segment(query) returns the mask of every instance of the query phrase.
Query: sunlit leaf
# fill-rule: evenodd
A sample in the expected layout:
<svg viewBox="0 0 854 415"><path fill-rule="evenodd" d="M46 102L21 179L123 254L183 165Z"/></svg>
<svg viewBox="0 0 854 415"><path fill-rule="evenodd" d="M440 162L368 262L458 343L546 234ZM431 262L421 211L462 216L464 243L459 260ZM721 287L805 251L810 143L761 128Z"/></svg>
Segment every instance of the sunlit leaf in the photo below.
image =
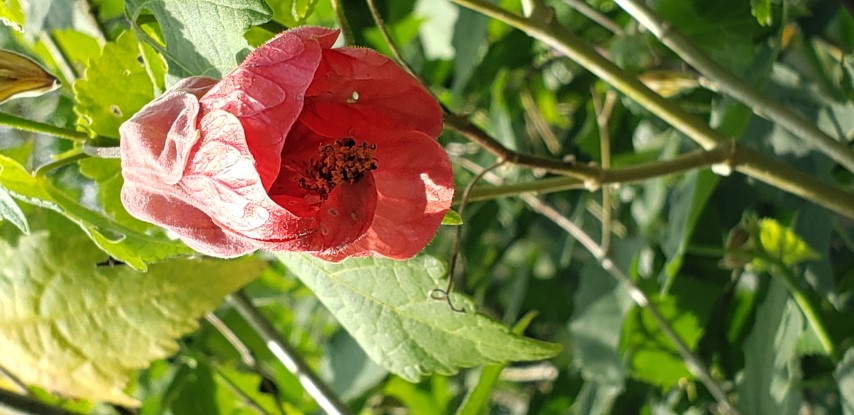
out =
<svg viewBox="0 0 854 415"><path fill-rule="evenodd" d="M98 246L113 257L139 270L146 270L146 263L159 261L163 259L193 252L190 248L179 242L135 230L122 226L101 214L81 205L67 194L56 189L42 178L34 177L15 161L0 154L0 185L4 186L12 196L27 203L59 212L80 226Z"/></svg>
<svg viewBox="0 0 854 415"><path fill-rule="evenodd" d="M74 83L76 102L74 109L78 116L77 125L95 135L115 138L119 137L118 129L121 124L155 97L155 89L141 57L141 45L131 31L126 31L115 41L105 45L99 57L91 60L84 77Z"/></svg>
<svg viewBox="0 0 854 415"><path fill-rule="evenodd" d="M263 262L252 258L230 261L198 260L176 260L152 266L148 273L139 273L126 266L97 266L108 257L65 221L57 219L49 230L39 230L14 242L0 241L0 287L0 364L24 382L70 396L129 405L138 403L122 391L131 373L173 353L178 349L175 339L195 329L200 316L216 307L224 297L257 276L264 266Z"/></svg>
<svg viewBox="0 0 854 415"><path fill-rule="evenodd" d="M441 224L451 226L458 226L464 224L462 219L457 212L453 211L454 210L449 210L444 216Z"/></svg>
<svg viewBox="0 0 854 415"><path fill-rule="evenodd" d="M278 254L279 259L310 288L365 350L369 357L390 371L410 381L416 381L428 374L454 374L461 368L500 362L543 359L553 356L560 350L560 346L514 335L502 325L475 311L474 303L461 295L451 295L451 303L466 310L465 314L456 312L445 302L431 299L429 293L443 283L439 280L446 274L446 266L433 257L421 256L405 261L371 258L350 259L340 264L328 263L306 255L294 254Z"/></svg>
<svg viewBox="0 0 854 415"><path fill-rule="evenodd" d="M232 69L247 55L250 49L243 35L251 25L261 24L269 20L272 12L263 0L194 0L176 1L154 0L126 0L127 11L134 22L145 9L153 13L159 23L165 44L165 50L160 50L168 63L169 73L172 82L185 77L196 75L202 75L219 78Z"/></svg>
<svg viewBox="0 0 854 415"><path fill-rule="evenodd" d="M854 415L854 347L850 347L845 354L843 360L838 364L834 373L840 393L841 399L841 404L844 415Z"/></svg>
<svg viewBox="0 0 854 415"><path fill-rule="evenodd" d="M770 26L772 22L771 5L771 0L750 0L751 8L751 12L756 19L759 24L765 26Z"/></svg>
<svg viewBox="0 0 854 415"><path fill-rule="evenodd" d="M818 259L819 255L810 247L791 229L782 225L774 219L770 218L763 218L758 223L759 241L763 251L786 266L791 266L804 261ZM758 258L752 263L761 269L765 268L767 265L763 259Z"/></svg>
<svg viewBox="0 0 854 415"><path fill-rule="evenodd" d="M20 10L15 11L10 5L7 5L6 1L0 1L0 23L19 31L23 31L24 17L20 11Z"/></svg>
<svg viewBox="0 0 854 415"><path fill-rule="evenodd" d="M306 20L313 12L318 0L270 0L268 2L273 12L273 18L288 27L293 27L305 24Z"/></svg>

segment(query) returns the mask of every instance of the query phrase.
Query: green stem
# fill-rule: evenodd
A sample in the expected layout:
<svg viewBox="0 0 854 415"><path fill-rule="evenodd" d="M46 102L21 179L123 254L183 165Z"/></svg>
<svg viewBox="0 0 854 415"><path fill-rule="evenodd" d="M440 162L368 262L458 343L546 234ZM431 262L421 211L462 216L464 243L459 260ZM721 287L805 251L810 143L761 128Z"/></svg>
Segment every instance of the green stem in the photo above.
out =
<svg viewBox="0 0 854 415"><path fill-rule="evenodd" d="M662 97L647 87L635 77L627 73L599 54L588 44L568 31L555 21L545 22L534 21L512 13L483 0L453 0L454 2L504 22L525 32L566 55L658 116L705 148L710 149L731 140L698 118L687 113L674 103ZM736 163L738 171L809 200L850 218L854 219L854 194L833 186L821 183L816 179L748 148L744 148L745 156Z"/></svg>
<svg viewBox="0 0 854 415"><path fill-rule="evenodd" d="M81 152L63 158L52 161L37 168L33 175L37 178L42 178L49 172L59 168L73 163L80 160L91 157L89 155Z"/></svg>
<svg viewBox="0 0 854 415"><path fill-rule="evenodd" d="M767 118L821 151L854 173L854 153L844 144L829 136L804 117L785 106L766 97L746 82L716 62L696 46L686 37L677 31L642 2L637 0L616 0L616 3L652 32L657 38L680 56L685 61L715 83L722 92L748 105L756 114Z"/></svg>
<svg viewBox="0 0 854 415"><path fill-rule="evenodd" d="M332 0L331 3L334 11L342 34L344 44L349 46L354 44L355 40L353 32L346 16L342 0Z"/></svg>
<svg viewBox="0 0 854 415"><path fill-rule="evenodd" d="M350 412L344 404L340 402L334 392L321 380L317 376L259 310L254 305L251 298L241 290L228 296L228 300L238 312L264 341L265 345L273 354L298 380L308 394L313 397L320 407L328 414L349 414Z"/></svg>
<svg viewBox="0 0 854 415"><path fill-rule="evenodd" d="M23 396L4 389L0 388L0 413L6 413L6 410L16 414L37 415L78 415L67 411L59 407L53 406L33 398Z"/></svg>
<svg viewBox="0 0 854 415"><path fill-rule="evenodd" d="M18 130L46 134L60 138L75 141L84 141L88 139L87 133L67 129L40 122L30 120L4 113L0 113L0 125L6 126Z"/></svg>

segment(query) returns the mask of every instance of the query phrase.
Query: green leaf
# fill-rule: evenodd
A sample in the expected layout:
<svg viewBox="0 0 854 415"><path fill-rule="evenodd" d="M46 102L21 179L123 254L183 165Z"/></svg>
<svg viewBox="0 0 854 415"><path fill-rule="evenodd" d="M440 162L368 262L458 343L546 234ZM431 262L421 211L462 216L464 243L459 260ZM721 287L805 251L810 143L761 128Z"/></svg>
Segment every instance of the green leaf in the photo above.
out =
<svg viewBox="0 0 854 415"><path fill-rule="evenodd" d="M501 373L507 364L499 364L497 365L488 365L483 367L476 382L476 386L469 391L460 406L456 412L457 415L476 415L484 413L488 408L493 390L499 379ZM512 328L513 333L519 335L523 334L526 329L536 316L536 312L532 311L525 315Z"/></svg>
<svg viewBox="0 0 854 415"><path fill-rule="evenodd" d="M673 192L670 208L667 231L662 248L668 255L668 260L664 269L668 281L672 281L681 269L686 250L701 214L718 183L719 177L710 171L688 172Z"/></svg>
<svg viewBox="0 0 854 415"><path fill-rule="evenodd" d="M419 256L407 261L372 258L351 259L339 264L328 263L307 255L280 253L278 259L310 288L365 350L369 357L390 371L409 381L417 381L423 376L434 373L453 375L461 368L500 362L543 359L553 356L560 350L560 346L514 335L506 327L476 312L473 302L460 294L451 295L452 304L465 309L466 313L458 313L452 310L446 302L430 299L430 292L441 285L440 279L446 274L446 267L437 259L427 256Z"/></svg>
<svg viewBox="0 0 854 415"><path fill-rule="evenodd" d="M458 213L453 210L449 210L444 216L441 224L451 226L458 226L463 224L463 220Z"/></svg>
<svg viewBox="0 0 854 415"><path fill-rule="evenodd" d="M751 8L751 13L756 19L759 24L763 26L770 26L772 22L771 5L771 0L750 0Z"/></svg>
<svg viewBox="0 0 854 415"><path fill-rule="evenodd" d="M800 262L818 259L819 255L810 247L793 231L789 228L782 225L774 219L770 218L764 218L759 221L759 240L761 247L764 252L788 267L792 266ZM753 265L760 269L765 269L768 265L764 259L757 258L753 260Z"/></svg>
<svg viewBox="0 0 854 415"><path fill-rule="evenodd" d="M103 207L104 211L119 223L135 230L145 232L151 230L154 226L135 218L128 213L121 201L120 196L123 183L120 160L116 159L88 158L78 162L81 174L95 181L98 185L98 201Z"/></svg>
<svg viewBox="0 0 854 415"><path fill-rule="evenodd" d="M149 10L156 17L165 41L165 48L149 39L149 44L162 53L168 63L170 80L173 81L190 76L199 75L220 78L235 67L248 54L250 47L243 35L251 25L262 24L271 18L271 10L263 0L190 0L178 1L156 0L127 0L126 7L132 21L136 22L143 10Z"/></svg>
<svg viewBox="0 0 854 415"><path fill-rule="evenodd" d="M620 329L626 316L631 309L633 304L626 286L619 283L597 264L588 264L582 270L578 289L575 293L573 314L569 324L569 330L572 336L574 346L573 361L581 370L581 374L586 380L593 381L602 386L613 386L620 388L624 381L626 369L623 359L619 354Z"/></svg>
<svg viewBox="0 0 854 415"><path fill-rule="evenodd" d="M25 234L29 234L29 226L25 215L6 189L0 184L0 220L4 219L8 220Z"/></svg>
<svg viewBox="0 0 854 415"><path fill-rule="evenodd" d="M55 188L43 178L35 178L15 161L0 154L0 185L4 186L12 196L27 203L59 212L80 226L98 246L113 257L139 270L144 271L147 263L159 261L163 259L194 252L181 242L150 235L121 225L99 213L87 208Z"/></svg>
<svg viewBox="0 0 854 415"><path fill-rule="evenodd" d="M305 24L306 19L313 13L317 0L270 0L268 2L273 14L273 18L288 27L293 27Z"/></svg>
<svg viewBox="0 0 854 415"><path fill-rule="evenodd" d="M150 364L153 360L167 357L179 349L174 339L197 329L197 318L216 307L224 297L256 277L265 265L261 260L250 257L234 261L196 260L176 260L153 265L147 273L139 273L126 266L100 267L96 265L108 258L65 221L54 221L49 230L39 230L12 243L0 241L0 304L6 305L0 309L0 364L26 383L70 396L129 405L139 403L122 392L132 372Z"/></svg>
<svg viewBox="0 0 854 415"><path fill-rule="evenodd" d="M841 399L841 404L844 415L854 415L854 347L850 347L846 352L842 361L838 364L834 373L834 377L836 378Z"/></svg>
<svg viewBox="0 0 854 415"><path fill-rule="evenodd" d="M19 6L17 10L13 10L13 8L6 4L5 0L0 1L0 20L3 24L16 30L21 32L23 31L24 17Z"/></svg>
<svg viewBox="0 0 854 415"><path fill-rule="evenodd" d="M796 413L800 394L796 392L798 379L796 345L799 335L804 329L802 314L790 299L785 287L777 279L772 279L766 297L758 309L753 330L744 342L744 371L737 388L739 394L738 405L744 413L755 414L781 414Z"/></svg>
<svg viewBox="0 0 854 415"><path fill-rule="evenodd" d="M154 98L155 90L154 85L141 58L141 48L145 46L138 42L132 31L126 31L120 35L116 42L110 42L105 45L99 57L91 60L83 78L74 83L76 103L74 110L78 116L77 125L91 134L115 138L119 137L119 126Z"/></svg>

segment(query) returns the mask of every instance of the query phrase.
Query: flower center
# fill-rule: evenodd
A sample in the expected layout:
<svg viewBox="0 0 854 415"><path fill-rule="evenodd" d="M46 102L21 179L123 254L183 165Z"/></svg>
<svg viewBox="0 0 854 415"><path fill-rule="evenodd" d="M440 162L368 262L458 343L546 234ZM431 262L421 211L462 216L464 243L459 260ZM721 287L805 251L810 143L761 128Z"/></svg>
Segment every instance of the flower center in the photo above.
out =
<svg viewBox="0 0 854 415"><path fill-rule="evenodd" d="M341 183L355 184L367 171L377 170L377 161L373 158L371 151L376 149L376 145L363 142L359 144L352 138L342 138L331 144L321 145L318 151L318 159L309 159L302 176L298 181L300 187L319 196L322 200L326 200L334 188Z"/></svg>

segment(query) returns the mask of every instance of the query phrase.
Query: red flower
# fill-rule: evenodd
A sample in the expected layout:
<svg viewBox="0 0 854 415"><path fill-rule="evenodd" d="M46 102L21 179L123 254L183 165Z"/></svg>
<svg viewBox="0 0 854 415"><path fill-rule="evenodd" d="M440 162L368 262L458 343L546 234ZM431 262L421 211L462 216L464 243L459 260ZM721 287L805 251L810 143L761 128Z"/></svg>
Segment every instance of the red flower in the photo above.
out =
<svg viewBox="0 0 854 415"><path fill-rule="evenodd" d="M435 139L442 131L441 111L432 96L414 79L387 58L371 50L359 48L331 48L339 32L325 28L305 27L282 33L250 54L240 66L220 81L202 77L187 78L126 121L120 129L123 176L122 202L132 215L172 230L187 244L205 254L229 258L259 249L305 251L328 260L377 254L396 259L411 258L429 242L450 206L453 193L453 178L449 158Z"/></svg>

